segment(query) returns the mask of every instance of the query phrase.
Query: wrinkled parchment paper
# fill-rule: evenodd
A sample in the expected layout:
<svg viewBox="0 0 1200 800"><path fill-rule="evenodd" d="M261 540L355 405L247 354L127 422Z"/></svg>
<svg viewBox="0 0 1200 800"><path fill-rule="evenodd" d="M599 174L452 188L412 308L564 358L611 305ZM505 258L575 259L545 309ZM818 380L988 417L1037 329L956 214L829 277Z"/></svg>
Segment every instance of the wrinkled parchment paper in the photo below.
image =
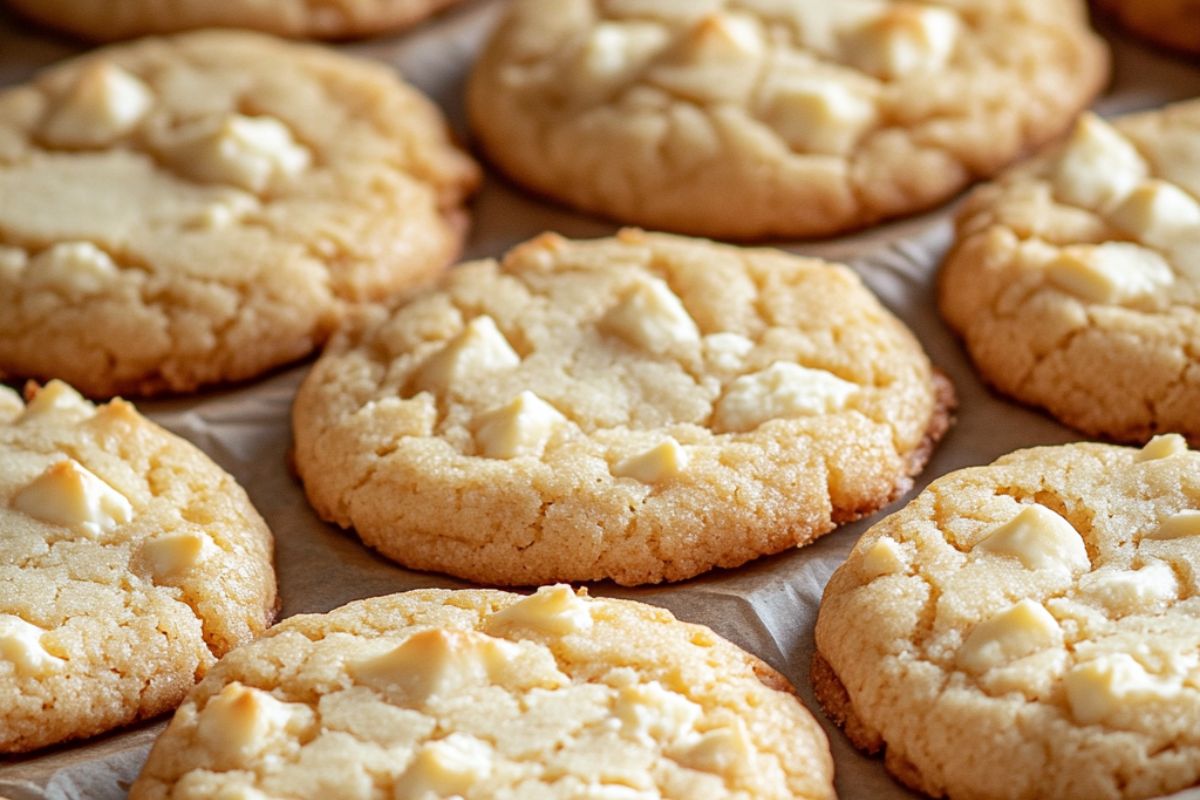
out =
<svg viewBox="0 0 1200 800"><path fill-rule="evenodd" d="M327 610L359 598L429 586L460 587L466 585L443 576L406 571L371 553L353 536L318 521L285 464L290 443L289 413L292 396L308 366L301 365L245 386L185 399L139 403L141 411L200 447L241 482L274 532L283 616ZM592 587L593 594L632 598L668 608L684 620L706 624L787 675L828 732L837 767L839 797L888 800L915 797L890 780L880 761L860 756L818 710L808 679L813 629L822 588L862 532L880 514L830 535L812 546L675 585L642 589L624 589L604 584ZM840 240L784 246L794 251L848 262L923 342L933 361L954 379L961 403L958 420L917 485L963 466L982 464L1017 448L1074 441L1080 436L1040 414L992 395L974 375L962 351L935 313L933 286L936 267L951 239L951 207ZM55 748L27 758L0 758L0 794L10 800L120 800L141 767L151 743L166 723L160 720L82 743ZM466 137L461 91L469 66L502 5L494 0L474 0L410 33L340 46L347 51L393 64L409 80L437 100L459 133ZM608 235L615 227L530 198L492 174L476 203L474 228L466 247L466 258L498 255L514 244L548 229L579 238ZM1105 115L1140 109L1200 95L1200 64L1157 54L1117 32L1106 29L1115 51L1115 81L1097 107ZM0 12L0 86L20 82L44 65L83 50L79 44L24 25ZM1178 796L1200 800L1200 789Z"/></svg>

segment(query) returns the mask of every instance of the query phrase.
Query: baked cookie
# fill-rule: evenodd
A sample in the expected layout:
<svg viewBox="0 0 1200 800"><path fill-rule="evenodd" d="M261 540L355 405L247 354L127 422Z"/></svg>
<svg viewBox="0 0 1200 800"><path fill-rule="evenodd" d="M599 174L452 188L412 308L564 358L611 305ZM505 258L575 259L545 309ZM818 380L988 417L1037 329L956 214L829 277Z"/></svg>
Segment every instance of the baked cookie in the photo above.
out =
<svg viewBox="0 0 1200 800"><path fill-rule="evenodd" d="M264 632L277 609L271 533L234 480L194 447L141 417L132 406L119 399L97 408L58 381L31 392L24 406L12 391L0 386L0 646L0 752L19 752L95 734L176 708L199 676L230 649Z"/></svg>
<svg viewBox="0 0 1200 800"><path fill-rule="evenodd" d="M365 543L411 568L442 571L480 583L525 585L610 578L624 585L678 580L806 543L845 522L869 514L906 490L948 425L953 390L931 367L917 340L845 268L772 250L750 250L627 230L617 238L576 243L548 234L517 247L500 262L482 261L455 268L433 289L336 337L304 382L294 405L295 460L310 500L322 518L356 530Z"/></svg>
<svg viewBox="0 0 1200 800"><path fill-rule="evenodd" d="M488 590L424 590L354 602L324 615L295 616L272 629L266 637L225 657L195 689L156 744L129 797L133 800L235 797L423 800L427 798L592 798L596 800L834 798L831 759L824 734L778 673L701 626L679 622L667 611L635 602L590 598L559 584L527 597Z"/></svg>
<svg viewBox="0 0 1200 800"><path fill-rule="evenodd" d="M1200 101L1121 119L1114 127L1094 116L1085 116L1067 142L975 193L959 215L957 241L941 274L940 309L948 324L961 335L983 377L1004 393L1047 409L1064 422L1091 434L1142 442L1157 432L1178 431L1200 444L1200 201Z"/></svg>
<svg viewBox="0 0 1200 800"><path fill-rule="evenodd" d="M904 784L938 798L1149 798L1195 786L1200 777L1200 455L1189 451L1180 435L1155 438L1142 450L1092 444L1037 448L1009 454L989 466L965 469L938 479L904 509L869 529L827 585L816 627L815 692L855 745L871 753L883 749L887 768Z"/></svg>
<svg viewBox="0 0 1200 800"><path fill-rule="evenodd" d="M1059 134L1102 87L1108 70L1107 49L1088 27L1085 5L1078 0L966 0L927 2L888 0L808 0L788 3L717 0L666 3L649 0L516 0L474 69L467 98L473 127L490 159L517 182L557 200L628 223L722 238L744 239L830 235L938 204L978 177L990 175L1028 149Z"/></svg>
<svg viewBox="0 0 1200 800"><path fill-rule="evenodd" d="M212 27L252 29L283 36L337 39L391 31L412 25L461 0L219 0L175 0L167 4L160 0L8 0L8 5L38 23L89 39L105 41Z"/></svg>
<svg viewBox="0 0 1200 800"><path fill-rule="evenodd" d="M245 379L309 353L350 306L388 295L431 276L456 255L466 218L459 204L478 179L477 166L452 145L437 109L387 69L309 46L293 45L250 33L206 32L112 47L53 68L29 84L0 92L0 197L16 200L0 207L0 377L61 377L89 394L184 392L209 383Z"/></svg>
<svg viewBox="0 0 1200 800"><path fill-rule="evenodd" d="M1111 14L1132 31L1145 38L1161 45L1178 50L1193 53L1200 53L1200 5L1194 0L1097 0L1098 6Z"/></svg>

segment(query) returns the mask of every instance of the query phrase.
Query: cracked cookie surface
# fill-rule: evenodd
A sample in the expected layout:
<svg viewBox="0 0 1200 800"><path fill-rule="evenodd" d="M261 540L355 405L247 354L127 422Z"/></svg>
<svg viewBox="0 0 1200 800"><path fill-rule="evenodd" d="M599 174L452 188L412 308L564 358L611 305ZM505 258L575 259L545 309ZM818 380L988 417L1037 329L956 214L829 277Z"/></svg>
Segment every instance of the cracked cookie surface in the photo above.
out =
<svg viewBox="0 0 1200 800"><path fill-rule="evenodd" d="M1065 144L1020 167L972 195L957 220L957 240L940 277L939 304L942 315L964 341L978 369L996 388L1024 402L1042 406L1064 422L1090 434L1140 442L1159 432L1179 432L1200 444L1200 167L1200 103L1192 102L1119 119L1113 124L1085 115Z"/></svg>
<svg viewBox="0 0 1200 800"><path fill-rule="evenodd" d="M665 3L642 0L516 0L473 71L467 97L473 127L492 161L519 182L540 193L627 223L716 237L741 239L830 235L936 205L978 177L989 176L1025 151L1061 133L1101 87L1108 71L1106 49L1088 28L1085 5L1075 0L961 0L957 2L709 0Z"/></svg>
<svg viewBox="0 0 1200 800"><path fill-rule="evenodd" d="M208 0L185 0L164 4L158 0L7 0L9 6L37 22L89 39L107 41L205 28L235 28L256 30L282 36L322 38L345 38L395 30L412 25L461 0L224 0L215 3Z"/></svg>
<svg viewBox="0 0 1200 800"><path fill-rule="evenodd" d="M155 746L130 800L230 797L422 800L429 797L625 800L760 798L833 798L832 762L824 734L778 673L701 626L678 622L669 612L639 603L586 597L560 584L527 597L489 590L424 590L355 602L323 615L295 616L272 629L264 638L225 657L196 688Z"/></svg>
<svg viewBox="0 0 1200 800"><path fill-rule="evenodd" d="M1200 16L1195 0L1097 0L1097 5L1112 15L1128 28L1146 39L1173 49L1200 54Z"/></svg>
<svg viewBox="0 0 1200 800"><path fill-rule="evenodd" d="M13 199L0 213L0 376L63 378L90 396L191 391L201 385L248 378L310 353L348 309L361 302L380 299L430 277L456 255L465 221L459 202L477 181L477 167L451 143L438 110L385 67L251 33L206 32L107 48L49 70L28 84L0 92L0 196Z"/></svg>
<svg viewBox="0 0 1200 800"><path fill-rule="evenodd" d="M1200 775L1200 453L1189 451L1182 436L1154 438L1143 450L1093 444L1037 448L1006 455L989 466L961 470L939 479L902 510L869 529L829 582L818 617L813 677L818 699L857 747L872 753L884 749L885 765L901 782L933 796L955 798L1149 798L1195 786Z"/></svg>
<svg viewBox="0 0 1200 800"><path fill-rule="evenodd" d="M0 752L20 752L105 731L174 709L202 674L230 649L262 633L277 611L271 534L236 482L193 446L152 424L121 399L97 408L57 380L35 392L27 404L0 385Z"/></svg>
<svg viewBox="0 0 1200 800"><path fill-rule="evenodd" d="M456 266L438 287L387 313L381 311L334 339L305 381L294 405L295 460L310 500L323 518L355 529L364 542L408 567L441 571L479 582L523 585L611 578L624 584L678 580L806 543L845 522L872 512L908 488L948 425L953 392L909 333L846 268L773 250L751 250L627 230L616 238L577 243L548 234L517 247L503 259Z"/></svg>

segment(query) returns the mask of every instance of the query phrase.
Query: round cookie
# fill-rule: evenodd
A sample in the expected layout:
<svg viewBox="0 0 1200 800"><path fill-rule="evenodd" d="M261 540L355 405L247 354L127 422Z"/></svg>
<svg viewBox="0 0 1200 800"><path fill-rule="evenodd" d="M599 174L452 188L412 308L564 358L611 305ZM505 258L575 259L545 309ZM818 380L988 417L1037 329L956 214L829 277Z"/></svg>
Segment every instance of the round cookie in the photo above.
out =
<svg viewBox="0 0 1200 800"><path fill-rule="evenodd" d="M824 734L779 674L702 626L679 622L667 611L635 602L590 598L559 584L527 597L489 590L423 590L355 602L323 615L295 616L272 629L264 638L225 657L195 689L156 744L129 797L133 800L228 797L363 800L384 796L401 800L456 796L469 800L501 797L617 799L834 798L831 759Z"/></svg>
<svg viewBox="0 0 1200 800"><path fill-rule="evenodd" d="M1098 5L1138 35L1163 46L1191 53L1200 53L1200 9L1194 0L1097 0Z"/></svg>
<svg viewBox="0 0 1200 800"><path fill-rule="evenodd" d="M840 524L871 513L906 490L948 425L953 389L933 368L915 338L845 268L772 250L751 250L627 230L616 238L577 243L547 234L515 248L501 262L479 261L450 270L441 284L389 313L379 312L334 339L303 384L294 405L295 461L310 500L322 518L356 529L364 542L408 567L440 571L481 583L525 585L610 578L622 584L674 581L809 542Z"/></svg>
<svg viewBox="0 0 1200 800"><path fill-rule="evenodd" d="M902 783L932 796L952 798L1149 798L1195 786L1200 776L1200 453L1188 450L1181 436L1156 437L1142 451L1094 443L1039 448L1011 453L988 466L961 470L936 480L908 506L867 531L827 586L818 618L813 679L818 698L856 746L871 753L884 749L885 765Z"/></svg>
<svg viewBox="0 0 1200 800"><path fill-rule="evenodd" d="M190 391L204 384L244 379L308 354L350 307L387 296L431 276L456 256L466 219L459 203L478 181L477 166L453 146L437 109L383 66L365 63L325 50L244 33L205 32L108 48L51 69L27 85L0 91L0 197L21 199L0 207L0 377L64 378L90 396Z"/></svg>
<svg viewBox="0 0 1200 800"><path fill-rule="evenodd" d="M1085 5L1077 0L960 0L954 3L887 0L808 0L790 3L719 0L663 3L650 0L516 0L474 69L467 98L473 127L490 159L517 182L554 199L631 224L722 238L752 239L830 235L941 203L976 178L990 175L1031 147L1057 136L1101 88L1108 71L1107 49L1088 27Z"/></svg>
<svg viewBox="0 0 1200 800"><path fill-rule="evenodd" d="M1115 127L1092 115L1085 116L1065 144L1016 169L972 195L957 220L957 240L941 274L939 305L947 322L961 336L983 377L1007 395L1045 408L1061 420L1090 434L1141 442L1157 432L1177 431L1200 444L1200 201L1200 103L1192 102L1118 120Z"/></svg>
<svg viewBox="0 0 1200 800"><path fill-rule="evenodd" d="M283 36L333 39L360 36L400 29L417 23L460 0L296 0L176 0L168 4L158 0L8 0L8 5L36 22L89 39L104 41L214 27L251 29Z"/></svg>
<svg viewBox="0 0 1200 800"><path fill-rule="evenodd" d="M264 632L277 610L271 534L237 483L196 448L141 417L132 406L119 399L98 408L58 381L32 392L26 406L9 390L0 386L0 662L0 753L25 751L99 733L174 709L201 675L230 649Z"/></svg>

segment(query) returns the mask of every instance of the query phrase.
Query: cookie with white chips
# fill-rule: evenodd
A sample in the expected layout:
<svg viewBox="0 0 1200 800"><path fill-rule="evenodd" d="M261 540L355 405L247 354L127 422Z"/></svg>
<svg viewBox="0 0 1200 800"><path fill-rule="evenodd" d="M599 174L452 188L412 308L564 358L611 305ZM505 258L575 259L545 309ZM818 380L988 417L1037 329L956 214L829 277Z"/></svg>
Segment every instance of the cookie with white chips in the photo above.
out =
<svg viewBox="0 0 1200 800"><path fill-rule="evenodd" d="M445 572L479 582L523 585L610 578L625 585L681 579L809 542L840 524L872 512L907 489L947 427L954 394L913 337L846 268L773 250L754 250L627 230L615 238L576 242L549 234L520 245L502 259L458 266L436 287L389 312L380 312L335 339L304 382L294 404L295 461L311 502L323 518L355 529L364 542L408 567Z"/></svg>
<svg viewBox="0 0 1200 800"><path fill-rule="evenodd" d="M1066 142L974 193L957 221L957 240L941 273L939 303L942 315L961 337L983 377L1002 392L1045 409L1068 424L1090 434L1141 443L1156 433L1176 431L1200 445L1200 102L1189 102L1108 122L1087 114Z"/></svg>
<svg viewBox="0 0 1200 800"><path fill-rule="evenodd" d="M819 700L858 748L883 754L886 766L902 783L932 796L953 798L1090 798L1108 800L1157 797L1200 783L1200 460L1179 435L1164 435L1139 450L1093 443L1021 450L986 466L957 471L935 481L907 507L868 530L826 587L817 624L813 679Z"/></svg>
<svg viewBox="0 0 1200 800"><path fill-rule="evenodd" d="M259 640L226 656L195 689L154 747L130 795L131 800L197 800L220 797L260 800L313 798L423 800L439 796L479 800L502 797L608 800L726 800L833 800L832 762L824 734L779 674L703 627L679 622L669 612L635 602L587 598L560 584L527 597L488 590L427 590L362 600L324 614L290 618Z"/></svg>
<svg viewBox="0 0 1200 800"><path fill-rule="evenodd" d="M174 709L203 673L230 649L262 633L275 615L277 602L270 531L235 481L192 445L154 425L121 399L96 408L63 383L54 382L30 392L27 404L0 386L0 752L20 752L109 730Z"/></svg>

